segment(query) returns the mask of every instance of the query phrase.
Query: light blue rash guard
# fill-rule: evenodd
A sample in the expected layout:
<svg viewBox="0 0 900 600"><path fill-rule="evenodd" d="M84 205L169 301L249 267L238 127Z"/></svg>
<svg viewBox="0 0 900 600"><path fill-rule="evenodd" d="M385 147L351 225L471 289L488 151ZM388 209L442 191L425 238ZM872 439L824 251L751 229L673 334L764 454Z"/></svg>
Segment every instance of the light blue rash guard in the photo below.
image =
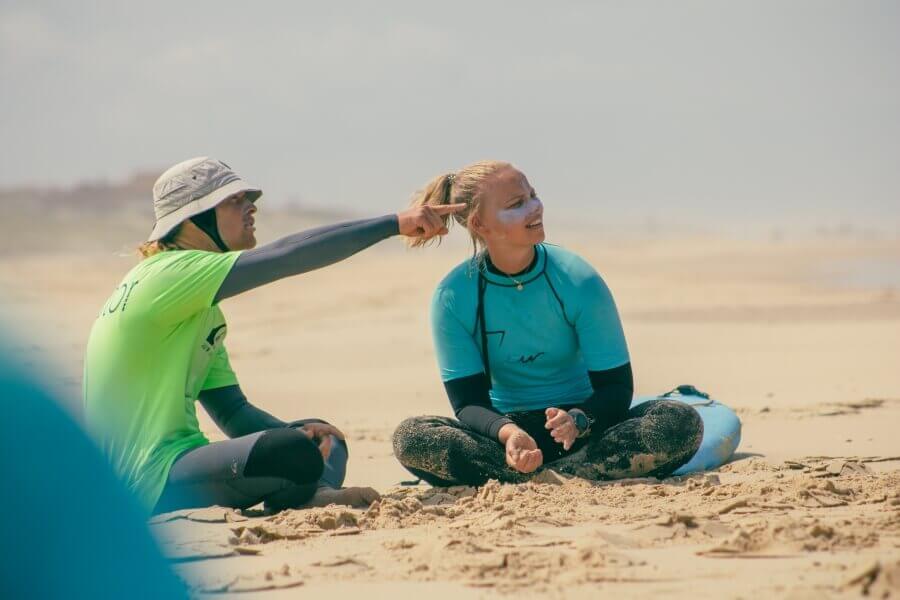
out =
<svg viewBox="0 0 900 600"><path fill-rule="evenodd" d="M512 278L481 268L481 277L485 277L484 305L491 384L490 398L494 408L501 413L534 410L581 403L594 394L587 371L603 371L624 365L630 360L620 319L612 295L600 275L580 256L557 246L542 244L535 246L536 258L529 270ZM431 325L442 381L448 381L485 372L481 347L481 332L477 325L479 273L470 259L453 269L436 288L431 307Z"/></svg>

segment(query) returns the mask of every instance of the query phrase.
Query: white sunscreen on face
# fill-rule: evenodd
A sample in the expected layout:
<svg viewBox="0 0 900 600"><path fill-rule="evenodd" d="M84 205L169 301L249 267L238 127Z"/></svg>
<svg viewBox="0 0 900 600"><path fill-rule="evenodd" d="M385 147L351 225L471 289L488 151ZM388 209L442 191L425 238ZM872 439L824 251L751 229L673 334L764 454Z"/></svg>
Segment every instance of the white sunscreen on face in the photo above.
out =
<svg viewBox="0 0 900 600"><path fill-rule="evenodd" d="M514 224L523 223L531 217L537 214L543 206L540 199L533 196L516 208L510 208L502 209L497 212L498 219L505 224L509 225Z"/></svg>

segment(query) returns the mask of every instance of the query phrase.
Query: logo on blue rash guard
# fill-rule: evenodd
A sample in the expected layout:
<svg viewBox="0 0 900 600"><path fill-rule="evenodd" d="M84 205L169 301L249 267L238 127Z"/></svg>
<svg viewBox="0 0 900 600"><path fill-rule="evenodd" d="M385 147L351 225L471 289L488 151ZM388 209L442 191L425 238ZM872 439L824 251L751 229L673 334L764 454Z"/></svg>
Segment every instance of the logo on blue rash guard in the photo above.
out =
<svg viewBox="0 0 900 600"><path fill-rule="evenodd" d="M532 355L527 356L523 355L518 358L517 361L523 364L527 364L531 363L535 361L546 353L544 352L539 352Z"/></svg>
<svg viewBox="0 0 900 600"><path fill-rule="evenodd" d="M505 339L506 334L506 330L498 330L496 331L487 331L486 330L485 335L495 335L499 334L500 336L500 340L498 344L498 346L502 346Z"/></svg>

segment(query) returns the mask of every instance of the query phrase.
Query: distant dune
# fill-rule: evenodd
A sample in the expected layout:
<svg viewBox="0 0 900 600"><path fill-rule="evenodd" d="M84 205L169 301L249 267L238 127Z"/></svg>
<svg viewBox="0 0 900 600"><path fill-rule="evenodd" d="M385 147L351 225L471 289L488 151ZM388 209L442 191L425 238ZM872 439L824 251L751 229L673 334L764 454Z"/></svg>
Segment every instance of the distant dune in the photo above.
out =
<svg viewBox="0 0 900 600"><path fill-rule="evenodd" d="M29 253L52 253L73 251L130 252L150 231L154 222L152 203L152 186L159 174L157 170L145 170L120 181L86 181L67 187L26 186L0 189L0 206L5 216L4 236L0 236L0 252L16 254ZM294 203L261 203L264 216L278 214L278 219L264 219L266 225L260 236L261 241L296 230L305 226L347 218L347 213L305 207Z"/></svg>
<svg viewBox="0 0 900 600"><path fill-rule="evenodd" d="M0 205L6 208L16 205L27 212L47 210L58 210L82 214L86 213L91 214L113 210L138 213L152 219L152 186L158 174L147 172L140 172L121 182L96 181L90 182L82 182L70 187L38 187L34 186L0 189Z"/></svg>

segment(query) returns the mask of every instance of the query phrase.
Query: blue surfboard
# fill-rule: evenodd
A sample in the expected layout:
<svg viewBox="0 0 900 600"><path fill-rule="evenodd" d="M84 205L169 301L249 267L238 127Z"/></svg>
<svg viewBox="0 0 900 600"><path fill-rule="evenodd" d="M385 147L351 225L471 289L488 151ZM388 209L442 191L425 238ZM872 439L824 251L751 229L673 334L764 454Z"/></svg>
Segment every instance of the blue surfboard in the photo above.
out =
<svg viewBox="0 0 900 600"><path fill-rule="evenodd" d="M683 385L662 395L636 397L632 403L632 407L651 400L673 400L683 402L692 406L697 410L703 422L704 432L700 447L690 461L675 471L673 475L682 475L714 469L728 462L732 457L740 442L741 436L741 422L733 410L690 385Z"/></svg>

